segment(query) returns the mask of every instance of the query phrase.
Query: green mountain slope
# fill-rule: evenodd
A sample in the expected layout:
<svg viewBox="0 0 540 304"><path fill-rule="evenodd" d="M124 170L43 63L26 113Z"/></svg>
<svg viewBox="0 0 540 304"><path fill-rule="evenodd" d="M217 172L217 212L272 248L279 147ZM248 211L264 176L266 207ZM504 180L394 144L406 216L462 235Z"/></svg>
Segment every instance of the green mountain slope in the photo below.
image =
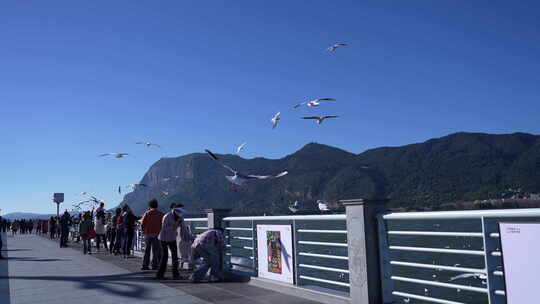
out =
<svg viewBox="0 0 540 304"><path fill-rule="evenodd" d="M298 151L281 159L244 159L235 155L220 155L224 162L244 173L253 174L274 174L288 169L290 174L277 180L254 181L236 189L223 177L229 173L202 152L174 158L164 158L153 164L141 181L149 187L139 188L125 196L122 204L128 203L138 214L146 210L146 202L151 198L157 198L163 207L172 202L182 202L194 213L203 208L218 207L232 208L234 213L251 214L287 214L289 202L297 200L303 203L303 212L314 212L316 199L334 200L355 198L390 197L393 206L434 206L449 202L499 197L508 187L522 187L524 191L540 192L540 136L520 133L501 135L494 135L475 133L457 133L448 136L402 147L386 147L369 150L358 155L325 145L310 143Z"/></svg>

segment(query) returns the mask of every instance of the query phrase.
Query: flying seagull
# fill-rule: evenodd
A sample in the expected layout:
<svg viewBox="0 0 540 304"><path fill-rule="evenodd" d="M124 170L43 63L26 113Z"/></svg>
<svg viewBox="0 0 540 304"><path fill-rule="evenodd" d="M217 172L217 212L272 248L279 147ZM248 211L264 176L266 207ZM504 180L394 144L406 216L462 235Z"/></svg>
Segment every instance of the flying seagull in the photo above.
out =
<svg viewBox="0 0 540 304"><path fill-rule="evenodd" d="M278 112L271 118L272 125L272 129L275 129L277 125L279 120L280 120L280 116L281 114L282 113Z"/></svg>
<svg viewBox="0 0 540 304"><path fill-rule="evenodd" d="M137 142L134 144L140 144L144 145L148 147L155 146L159 148L162 146L159 145L154 143L148 142Z"/></svg>
<svg viewBox="0 0 540 304"><path fill-rule="evenodd" d="M301 119L307 119L316 120L316 123L320 125L326 119L332 118L336 118L340 116L332 115L327 115L325 116L313 116L301 117Z"/></svg>
<svg viewBox="0 0 540 304"><path fill-rule="evenodd" d="M300 206L298 201L295 201L293 205L289 206L289 210L294 213L298 212L300 207Z"/></svg>
<svg viewBox="0 0 540 304"><path fill-rule="evenodd" d="M105 153L98 156L104 157L102 156L112 156L116 158L122 158L130 154L126 153L120 153L116 152L114 153Z"/></svg>
<svg viewBox="0 0 540 304"><path fill-rule="evenodd" d="M295 109L303 105L307 105L309 107L315 107L320 105L321 103L321 101L334 101L337 99L331 98L320 98L312 100L297 104L292 108L296 108Z"/></svg>
<svg viewBox="0 0 540 304"><path fill-rule="evenodd" d="M232 176L225 176L227 180L236 185L240 186L244 183L249 180L256 179L260 180L267 179L277 178L282 177L288 174L288 172L284 171L276 175L245 175L222 163L220 159L214 154L210 150L205 149L209 156L233 174Z"/></svg>
<svg viewBox="0 0 540 304"><path fill-rule="evenodd" d="M165 183L166 182L170 180L170 177L167 177L162 179Z"/></svg>
<svg viewBox="0 0 540 304"><path fill-rule="evenodd" d="M453 277L449 280L451 281L467 278L474 278L483 280L487 279L487 276L485 274L479 273L465 273Z"/></svg>
<svg viewBox="0 0 540 304"><path fill-rule="evenodd" d="M337 48L349 45L345 43L337 43L327 48L328 51L335 51Z"/></svg>
<svg viewBox="0 0 540 304"><path fill-rule="evenodd" d="M89 193L85 191L84 191L79 194L81 195L86 195Z"/></svg>
<svg viewBox="0 0 540 304"><path fill-rule="evenodd" d="M330 210L327 203L326 202L322 200L319 200L317 201L318 207L321 212L330 211Z"/></svg>
<svg viewBox="0 0 540 304"><path fill-rule="evenodd" d="M236 154L238 154L243 150L247 143L245 142L243 143L236 148Z"/></svg>
<svg viewBox="0 0 540 304"><path fill-rule="evenodd" d="M126 186L129 187L130 187L134 189L138 187L147 187L147 185L145 184L139 183L141 184L130 184Z"/></svg>

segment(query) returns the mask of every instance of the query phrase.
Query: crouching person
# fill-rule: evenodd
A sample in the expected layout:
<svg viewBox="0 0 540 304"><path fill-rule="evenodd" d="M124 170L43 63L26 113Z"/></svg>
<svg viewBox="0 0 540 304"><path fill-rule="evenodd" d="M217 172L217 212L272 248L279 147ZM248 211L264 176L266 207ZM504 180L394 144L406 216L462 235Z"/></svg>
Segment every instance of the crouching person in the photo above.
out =
<svg viewBox="0 0 540 304"><path fill-rule="evenodd" d="M202 264L199 265L190 278L192 283L197 283L204 280L209 269L210 269L210 282L217 282L222 280L221 267L222 269L222 258L224 246L223 228L215 228L214 229L210 229L203 233L197 236L192 246L194 257L198 257L202 258Z"/></svg>

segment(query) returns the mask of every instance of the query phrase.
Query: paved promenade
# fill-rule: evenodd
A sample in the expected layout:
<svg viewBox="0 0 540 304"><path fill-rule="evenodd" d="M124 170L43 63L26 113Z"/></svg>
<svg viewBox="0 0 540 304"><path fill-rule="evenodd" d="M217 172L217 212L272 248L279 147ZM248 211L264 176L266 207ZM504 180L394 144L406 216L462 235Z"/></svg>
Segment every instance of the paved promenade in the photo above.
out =
<svg viewBox="0 0 540 304"><path fill-rule="evenodd" d="M20 235L6 238L4 234L4 253L8 258L0 261L0 304L24 304L28 303L53 304L75 303L79 304L138 303L163 303L196 304L211 303L228 304L239 303L268 304L272 303L289 304L316 304L314 302L242 283L191 284L184 280L168 280L159 282L153 279L154 271L140 271L140 258L133 258L126 260L103 253L84 255L76 248L59 248L58 243L35 235ZM187 273L183 273L183 278L187 277Z"/></svg>

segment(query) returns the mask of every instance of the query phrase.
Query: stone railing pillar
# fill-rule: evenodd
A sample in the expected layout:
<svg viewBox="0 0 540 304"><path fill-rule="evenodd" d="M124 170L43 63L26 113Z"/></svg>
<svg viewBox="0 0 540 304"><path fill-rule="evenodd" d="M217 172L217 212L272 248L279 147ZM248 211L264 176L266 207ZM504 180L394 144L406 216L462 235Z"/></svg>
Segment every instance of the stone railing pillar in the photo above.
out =
<svg viewBox="0 0 540 304"><path fill-rule="evenodd" d="M354 200L344 200L340 201L346 208L347 235L348 241L349 273L351 303L372 304L378 304L382 303L382 289L379 258L379 253L377 215L386 211L386 204L389 200L361 199Z"/></svg>
<svg viewBox="0 0 540 304"><path fill-rule="evenodd" d="M207 213L208 229L217 228L226 228L223 224L223 218L229 216L231 209L224 209L213 208L209 209L205 209L204 212Z"/></svg>

